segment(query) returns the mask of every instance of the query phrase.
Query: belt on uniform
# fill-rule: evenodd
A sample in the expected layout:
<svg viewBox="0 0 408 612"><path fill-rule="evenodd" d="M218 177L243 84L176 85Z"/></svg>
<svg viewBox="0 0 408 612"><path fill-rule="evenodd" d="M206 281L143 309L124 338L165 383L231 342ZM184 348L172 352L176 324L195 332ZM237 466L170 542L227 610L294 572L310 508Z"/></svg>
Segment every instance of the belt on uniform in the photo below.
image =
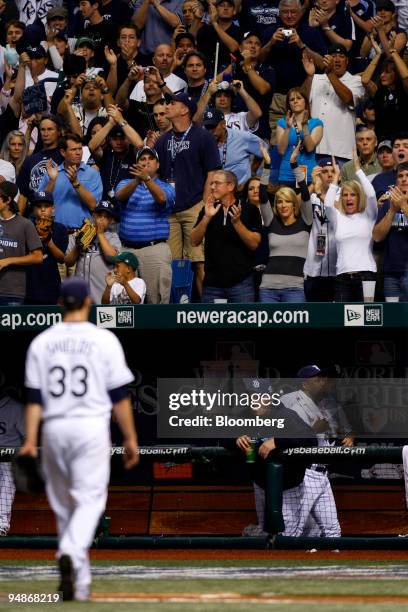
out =
<svg viewBox="0 0 408 612"><path fill-rule="evenodd" d="M314 471L315 471L326 474L328 470L326 466L322 465L317 465L313 467L308 468Z"/></svg>
<svg viewBox="0 0 408 612"><path fill-rule="evenodd" d="M135 242L123 241L122 239L122 246L129 248L139 249L142 248L155 245L160 243L164 243L167 241L164 239L160 239L156 240L143 242Z"/></svg>

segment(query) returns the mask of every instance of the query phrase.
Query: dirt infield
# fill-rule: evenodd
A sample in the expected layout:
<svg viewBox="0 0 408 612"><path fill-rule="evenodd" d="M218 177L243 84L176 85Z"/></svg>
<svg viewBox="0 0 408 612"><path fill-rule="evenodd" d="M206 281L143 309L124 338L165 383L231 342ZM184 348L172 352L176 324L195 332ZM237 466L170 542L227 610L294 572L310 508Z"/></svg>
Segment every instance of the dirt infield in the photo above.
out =
<svg viewBox="0 0 408 612"><path fill-rule="evenodd" d="M387 551L381 550L361 550L343 551L336 553L329 551L318 551L312 554L305 551L275 550L198 550L176 550L172 549L154 550L150 549L142 550L124 550L103 549L90 551L91 561L119 560L178 560L182 561L195 560L271 560L305 560L356 561L364 560L371 561L408 561L408 550ZM55 550L11 549L0 549L0 560L55 560Z"/></svg>
<svg viewBox="0 0 408 612"><path fill-rule="evenodd" d="M263 603L270 604L279 602L288 604L294 603L343 604L355 604L360 603L383 604L408 604L408 597L398 596L389 596L385 597L381 596L361 595L292 595L246 595L235 593L147 593L93 593L90 601L107 602L146 603L201 603L205 602L218 603Z"/></svg>

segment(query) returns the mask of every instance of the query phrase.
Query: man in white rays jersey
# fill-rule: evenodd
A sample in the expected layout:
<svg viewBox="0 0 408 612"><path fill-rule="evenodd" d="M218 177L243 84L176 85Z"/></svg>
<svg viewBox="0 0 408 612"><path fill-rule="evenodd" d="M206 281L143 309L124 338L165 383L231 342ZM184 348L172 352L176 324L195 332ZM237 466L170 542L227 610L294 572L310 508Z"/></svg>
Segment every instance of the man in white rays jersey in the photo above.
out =
<svg viewBox="0 0 408 612"><path fill-rule="evenodd" d="M106 504L110 467L110 441L109 426L112 407L124 437L124 462L126 469L138 464L138 443L127 386L134 378L126 363L122 347L112 332L98 328L88 320L91 303L89 286L82 278L71 277L61 285L61 300L64 311L63 321L38 335L32 342L27 353L25 379L28 401L26 409L26 440L21 449L21 454L37 456L39 423L43 420L42 437L42 464L45 477L48 500L56 516L58 532L58 560L61 582L58 590L62 591L64 600L85 600L89 598L91 576L88 552L100 517Z"/></svg>

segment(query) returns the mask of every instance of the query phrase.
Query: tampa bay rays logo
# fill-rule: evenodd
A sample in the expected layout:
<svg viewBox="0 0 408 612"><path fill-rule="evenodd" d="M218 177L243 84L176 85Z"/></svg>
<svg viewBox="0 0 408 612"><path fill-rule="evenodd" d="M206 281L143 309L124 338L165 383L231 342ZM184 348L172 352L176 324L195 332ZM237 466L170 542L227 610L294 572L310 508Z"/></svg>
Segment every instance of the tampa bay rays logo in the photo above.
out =
<svg viewBox="0 0 408 612"><path fill-rule="evenodd" d="M171 153L172 157L174 157L179 153L184 150L188 150L190 147L190 142L188 141L177 141L174 139L170 139L168 142L167 149L172 152Z"/></svg>

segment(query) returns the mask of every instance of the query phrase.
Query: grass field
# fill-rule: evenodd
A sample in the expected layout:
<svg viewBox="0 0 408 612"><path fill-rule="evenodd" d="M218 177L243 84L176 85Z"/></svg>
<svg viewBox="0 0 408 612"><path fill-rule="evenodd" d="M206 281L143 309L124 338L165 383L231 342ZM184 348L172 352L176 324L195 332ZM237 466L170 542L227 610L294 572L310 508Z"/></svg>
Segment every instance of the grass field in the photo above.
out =
<svg viewBox="0 0 408 612"><path fill-rule="evenodd" d="M248 558L238 560L190 560L144 560L142 552L138 558L122 562L107 560L93 562L92 601L85 603L64 602L64 612L87 610L94 612L121 612L127 610L149 612L241 612L254 611L317 612L325 611L372 612L401 612L408 609L408 565L406 561L347 560L340 554L329 560L306 554L304 559L251 559L251 551L248 551ZM54 562L29 560L1 560L0 579L0 610L40 611L53 609L53 604L39 604L7 603L8 593L55 593L57 581Z"/></svg>

